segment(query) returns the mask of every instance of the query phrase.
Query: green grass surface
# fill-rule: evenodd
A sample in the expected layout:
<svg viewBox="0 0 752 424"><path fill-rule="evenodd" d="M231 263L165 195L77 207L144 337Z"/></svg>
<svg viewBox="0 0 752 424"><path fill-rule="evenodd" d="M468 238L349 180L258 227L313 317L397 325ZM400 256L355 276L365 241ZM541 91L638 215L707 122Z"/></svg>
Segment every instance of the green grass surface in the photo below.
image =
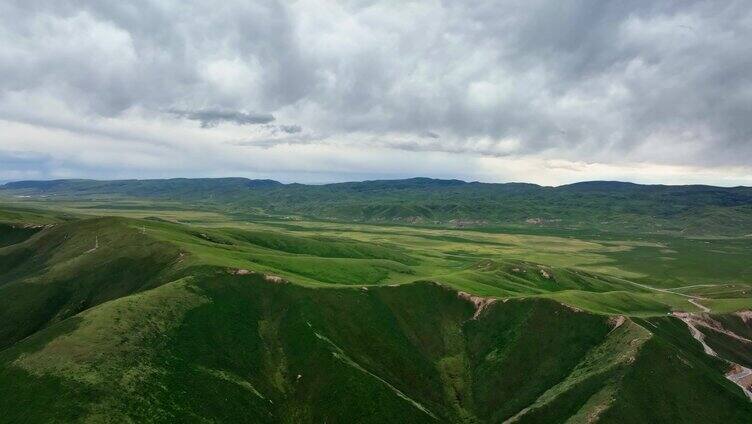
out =
<svg viewBox="0 0 752 424"><path fill-rule="evenodd" d="M0 195L15 199L28 199L57 202L61 199L94 201L86 208L125 210L144 207L144 201L153 201L148 207L158 211L168 202L176 209L196 209L229 212L239 219L243 216L300 216L319 219L446 226L484 226L503 225L524 228L572 229L649 234L673 234L701 236L744 236L752 233L752 187L677 186L645 185L608 181L585 182L558 187L546 187L520 183L498 184L417 178L402 180L370 181L320 185L282 184L274 181L237 178L214 179L127 180L121 181L64 180L15 182L0 186ZM109 205L115 199L118 205Z"/></svg>
<svg viewBox="0 0 752 424"><path fill-rule="evenodd" d="M178 280L148 291L107 302L54 325L0 353L0 403L11 420L175 421L272 422L437 422L499 422L513 417L519 422L561 421L570 417L603 414L608 422L644 422L669 417L688 422L741 422L752 413L752 406L728 381L718 377L716 366L686 334L677 333L688 349L679 349L673 341L628 321L616 330L606 317L576 311L547 300L498 301L473 320L473 306L451 290L429 283L362 289L318 289L270 283L260 276L234 276L206 267L191 278ZM19 402L37 406L22 412L11 407ZM35 395L15 388L36 386ZM666 380L672 380L671 392L664 391ZM44 408L34 402L51 400ZM649 408L667 394L666 401Z"/></svg>
<svg viewBox="0 0 752 424"><path fill-rule="evenodd" d="M502 422L747 422L752 407L739 388L723 377L729 361L752 364L752 353L745 341L703 328L707 341L725 360L707 356L680 320L666 315L674 311L700 312L691 299L712 310L714 319L735 334L752 339L748 323L732 312L752 307L747 238L692 239L665 235L533 231L470 230L362 223L329 222L242 215L127 200L127 206L92 207L91 201L31 202L0 208L0 396L0 422ZM478 312L468 296L478 295L487 306Z"/></svg>
<svg viewBox="0 0 752 424"><path fill-rule="evenodd" d="M692 296L704 298L703 303L723 312L752 307L749 273L752 268L752 247L748 238L702 240L665 236L582 234L577 237L559 232L527 234L366 224L307 221L282 221L271 219L240 220L219 213L133 207L125 210L109 209L103 213L121 216L132 234L170 244L184 253L186 264L223 266L273 273L305 285L354 285L399 284L423 280L435 281L479 295L505 297L545 296L555 298L580 308L601 313L621 313L640 316L662 314L672 310L697 310L688 300ZM61 203L60 209L68 216L99 216L87 204ZM20 260L18 252L9 255L0 252L0 261ZM89 234L88 244L96 234Z"/></svg>

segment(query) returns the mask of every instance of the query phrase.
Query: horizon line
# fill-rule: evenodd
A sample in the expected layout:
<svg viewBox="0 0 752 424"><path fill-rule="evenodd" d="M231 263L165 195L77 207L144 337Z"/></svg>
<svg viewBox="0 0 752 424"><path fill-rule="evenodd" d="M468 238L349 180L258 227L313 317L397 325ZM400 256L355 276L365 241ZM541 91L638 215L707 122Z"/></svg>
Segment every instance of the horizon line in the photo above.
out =
<svg viewBox="0 0 752 424"><path fill-rule="evenodd" d="M306 183L294 181L290 182L283 182L270 178L252 178L240 176L228 176L224 177L176 177L154 178L117 178L111 179L79 178L22 179L0 180L0 187L4 187L9 184L15 183L54 182L72 181L111 182L134 181L159 181L182 180L229 180L266 181L286 185L321 186L343 184L379 182L391 182L415 180L452 181L468 184L502 185L515 184L530 185L545 188L556 188L591 183L615 183L642 186L685 187L694 187L741 188L752 188L752 186L740 185L724 186L709 184L680 184L646 183L622 180L585 180L559 185L544 185L530 182L520 181L489 182L476 180L470 181L457 178L440 178L421 176L417 176L401 178L388 178L353 180L336 182Z"/></svg>

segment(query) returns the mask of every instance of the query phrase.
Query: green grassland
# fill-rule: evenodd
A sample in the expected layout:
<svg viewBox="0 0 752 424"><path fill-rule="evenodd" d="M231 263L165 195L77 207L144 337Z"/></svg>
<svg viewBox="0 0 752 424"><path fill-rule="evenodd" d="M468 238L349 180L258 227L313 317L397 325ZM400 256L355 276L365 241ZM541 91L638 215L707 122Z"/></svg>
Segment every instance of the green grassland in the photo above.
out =
<svg viewBox="0 0 752 424"><path fill-rule="evenodd" d="M752 239L744 237L691 238L663 235L602 233L588 234L538 230L533 233L490 231L362 223L349 223L261 217L242 219L215 211L189 211L144 201L141 208L129 201L129 209L119 208L117 203L80 202L54 203L55 210L70 216L90 217L103 215L123 218L117 223L144 239L154 239L176 246L187 255L186 263L242 269L275 274L305 286L402 284L417 281L433 281L481 296L512 297L550 297L582 309L608 314L659 315L674 310L698 311L698 307L688 301L693 298L717 312L728 312L752 307ZM35 207L49 207L48 203L33 203ZM96 233L88 234L91 244Z"/></svg>
<svg viewBox="0 0 752 424"><path fill-rule="evenodd" d="M707 342L723 359L706 355L681 321L666 315L675 311L702 312L698 303L735 334L752 339L748 323L732 312L752 309L752 238L740 236L711 236L512 226L458 228L378 222L349 222L271 215L262 211L224 210L183 202L148 199L31 199L10 197L0 206L0 398L1 422L594 422L749 422L752 406L739 387L723 377L731 362L752 364L751 344L704 327Z"/></svg>
<svg viewBox="0 0 752 424"><path fill-rule="evenodd" d="M144 202L171 203L173 207L228 212L237 216L295 216L351 222L398 223L444 226L492 226L501 225L528 229L538 227L555 230L569 229L626 232L633 234L678 234L686 236L743 236L752 234L752 187L734 187L641 185L621 182L593 181L555 187L516 183L495 184L419 178L317 185L283 184L275 181L238 178L212 179L129 180L115 181L73 180L15 182L0 186L0 196L51 201L68 200L118 201L117 209L126 210Z"/></svg>

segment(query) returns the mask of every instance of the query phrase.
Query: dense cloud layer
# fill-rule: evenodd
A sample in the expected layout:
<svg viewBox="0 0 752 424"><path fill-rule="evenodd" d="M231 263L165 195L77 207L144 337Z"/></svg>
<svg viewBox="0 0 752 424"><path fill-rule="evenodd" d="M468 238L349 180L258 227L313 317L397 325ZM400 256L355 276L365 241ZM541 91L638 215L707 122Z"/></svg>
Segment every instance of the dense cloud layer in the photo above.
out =
<svg viewBox="0 0 752 424"><path fill-rule="evenodd" d="M95 177L240 174L315 181L422 175L498 180L509 179L554 183L605 177L671 182L693 181L700 175L714 183L752 183L752 47L752 6L746 1L466 1L399 2L263 1L198 2L156 1L111 2L10 0L0 3L0 162L7 168L0 178L67 176ZM44 167L28 165L44 159Z"/></svg>

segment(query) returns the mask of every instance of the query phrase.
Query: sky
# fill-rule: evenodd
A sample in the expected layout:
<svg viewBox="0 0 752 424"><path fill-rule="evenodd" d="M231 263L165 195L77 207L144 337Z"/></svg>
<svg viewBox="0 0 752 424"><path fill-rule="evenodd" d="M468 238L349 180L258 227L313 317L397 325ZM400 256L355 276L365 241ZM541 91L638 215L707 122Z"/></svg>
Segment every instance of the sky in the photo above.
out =
<svg viewBox="0 0 752 424"><path fill-rule="evenodd" d="M689 0L425 1L159 1L135 0L126 2L6 0L0 2L0 180L75 178L100 179L239 176L311 183L424 176L493 182L522 181L550 185L603 179L672 184L752 185L752 4L747 0L693 1Z"/></svg>

